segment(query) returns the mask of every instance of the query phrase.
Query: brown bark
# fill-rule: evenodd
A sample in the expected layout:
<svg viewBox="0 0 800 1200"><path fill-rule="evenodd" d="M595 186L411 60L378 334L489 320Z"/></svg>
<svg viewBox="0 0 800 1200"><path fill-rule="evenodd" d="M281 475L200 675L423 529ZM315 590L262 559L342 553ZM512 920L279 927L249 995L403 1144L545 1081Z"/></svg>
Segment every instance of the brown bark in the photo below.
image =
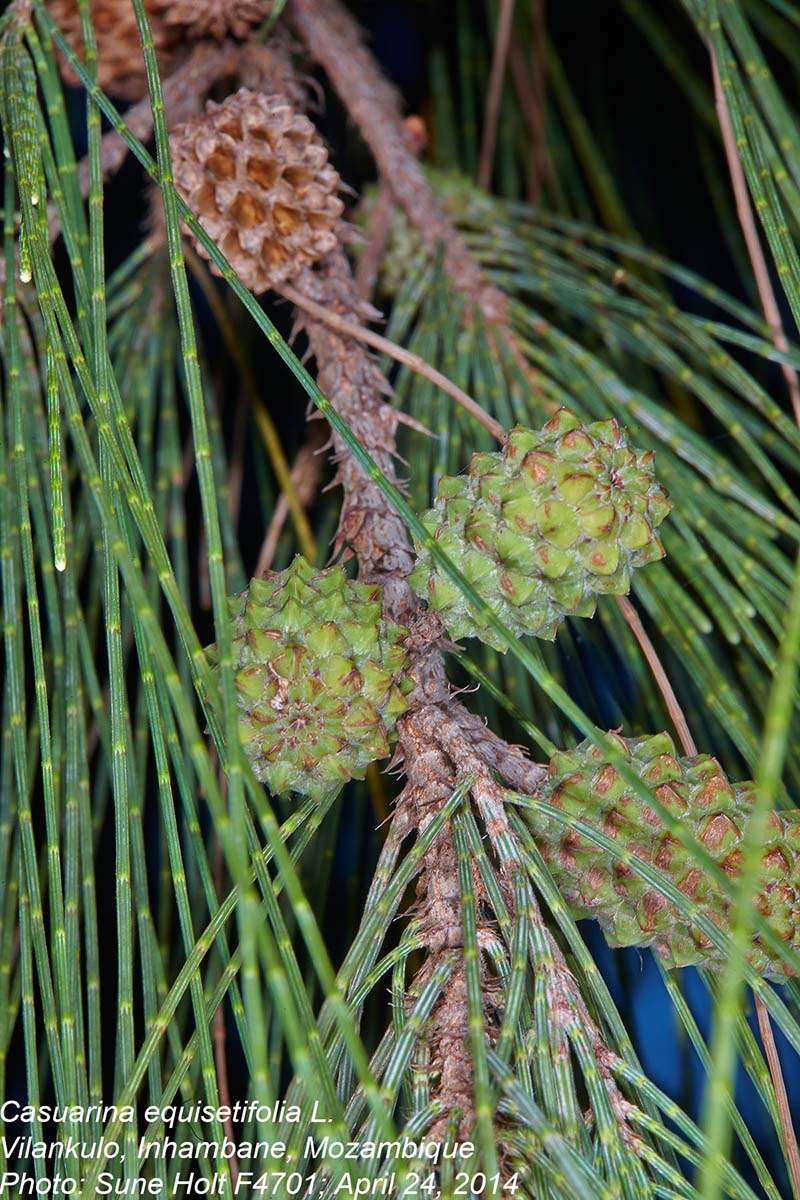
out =
<svg viewBox="0 0 800 1200"><path fill-rule="evenodd" d="M407 779L392 818L405 830L422 833L468 771L478 776L473 794L482 812L492 817L493 829L503 827L501 790L490 775L505 762L501 743L451 695L441 651L442 625L411 591L406 579L415 561L405 525L334 434L337 477L344 494L336 547L357 554L360 578L382 582L387 616L409 628L410 670L415 683L407 712L398 723L398 759L402 759ZM395 440L397 413L384 399L390 387L364 346L298 308L298 324L305 330L318 367L318 383L387 477L397 483ZM422 860L414 909L427 953L418 983L431 974L442 954L463 949L462 907L456 848L450 828L441 833ZM463 966L458 963L432 1015L428 1031L431 1070L438 1079L437 1093L447 1114L459 1110L462 1134L467 1135L473 1120L471 1057L465 1040L468 1016ZM348 262L336 252L295 279L295 289L349 321L373 319L374 311L358 297ZM509 770L520 783L529 767L528 783L538 771L519 751L506 747ZM479 756L484 747L492 763ZM480 880L476 879L477 895L482 895ZM475 732L474 744L464 727Z"/></svg>
<svg viewBox="0 0 800 1200"><path fill-rule="evenodd" d="M312 58L323 67L352 120L356 123L375 160L383 180L390 188L428 248L434 252L443 245L445 267L455 286L477 305L488 323L504 325L506 320L506 301L503 293L489 283L464 242L440 207L406 137L398 97L363 42L359 26L339 0L289 0L286 12L291 25Z"/></svg>

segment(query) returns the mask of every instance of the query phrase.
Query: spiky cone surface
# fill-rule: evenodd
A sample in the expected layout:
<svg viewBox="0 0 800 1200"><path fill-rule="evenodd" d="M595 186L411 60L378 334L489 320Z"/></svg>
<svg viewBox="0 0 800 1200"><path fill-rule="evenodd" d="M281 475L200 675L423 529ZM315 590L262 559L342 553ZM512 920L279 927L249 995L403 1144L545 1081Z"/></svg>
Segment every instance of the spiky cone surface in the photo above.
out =
<svg viewBox="0 0 800 1200"><path fill-rule="evenodd" d="M148 91L143 54L132 0L92 0L91 11L98 56L98 82L105 91L128 100L141 99ZM70 45L81 58L85 58L77 0L49 0L48 8ZM162 74L169 70L178 38L176 32L168 28L160 17L158 0L145 0L145 7L150 18L153 40ZM59 67L63 80L72 87L81 82L63 56L58 55Z"/></svg>
<svg viewBox="0 0 800 1200"><path fill-rule="evenodd" d="M550 870L574 916L597 918L611 946L652 946L667 967L701 964L720 967L724 960L717 946L669 900L611 853L578 832L531 808L525 813ZM586 740L575 749L554 754L539 798L601 831L618 846L658 870L723 930L727 928L729 897L668 830L655 812L640 798L599 748ZM667 810L733 880L740 873L742 842L755 795L752 782L731 784L712 756L678 757L667 733L632 739L609 733L624 759ZM762 872L756 907L787 945L800 949L800 810L771 812L761 859ZM789 974L785 966L757 936L747 958L758 972L778 978Z"/></svg>
<svg viewBox="0 0 800 1200"><path fill-rule="evenodd" d="M279 285L338 245L337 227L344 206L337 195L341 181L313 124L279 95L266 95L243 88L220 103L208 102L204 114L179 127L170 138L175 185L251 292L261 293ZM201 256L209 257L201 245L196 246Z"/></svg>
<svg viewBox="0 0 800 1200"><path fill-rule="evenodd" d="M389 737L406 704L404 694L411 686L405 674L407 659L404 643L407 631L383 618L381 585L349 581L340 565L320 572L299 555L286 570L253 580L246 591L231 601L240 738L255 775L277 794L291 791L320 799L350 780L363 778L369 764L389 754Z"/></svg>
<svg viewBox="0 0 800 1200"><path fill-rule="evenodd" d="M249 37L258 26L266 19L272 7L272 0L150 0L166 24L177 27L189 37L193 39L208 37L219 40L228 36L243 39Z"/></svg>
<svg viewBox="0 0 800 1200"><path fill-rule="evenodd" d="M468 475L440 479L435 506L423 516L422 522L480 595L515 635L533 634L551 640L565 615L592 616L598 595L628 593L632 571L662 557L664 551L655 531L670 510L667 494L654 478L654 453L630 447L625 431L613 419L584 425L575 414L563 407L538 432L516 426L501 452L473 454ZM435 564L429 551L419 546L419 559L410 577L411 587L439 613L451 637L477 636L496 649L504 648L497 634L470 606L455 583Z"/></svg>

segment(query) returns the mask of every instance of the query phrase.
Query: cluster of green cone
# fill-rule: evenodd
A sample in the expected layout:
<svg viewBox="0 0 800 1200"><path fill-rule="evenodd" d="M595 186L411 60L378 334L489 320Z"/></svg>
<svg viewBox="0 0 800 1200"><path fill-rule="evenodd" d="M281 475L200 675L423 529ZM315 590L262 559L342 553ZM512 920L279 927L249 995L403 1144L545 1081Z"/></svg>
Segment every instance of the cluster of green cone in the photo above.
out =
<svg viewBox="0 0 800 1200"><path fill-rule="evenodd" d="M718 948L674 903L636 873L635 868L568 825L531 807L525 813L554 879L574 916L597 918L611 946L653 946L667 967L701 964L719 966L724 961ZM586 740L575 749L554 754L539 798L606 835L625 856L633 855L659 871L721 929L726 929L729 897L664 826L655 812L639 797L599 748ZM741 866L741 844L755 792L753 783L730 784L715 759L708 755L678 757L667 733L633 739L607 734L637 776L726 873L735 879ZM787 945L800 949L800 810L773 811L762 853L762 873L755 907ZM748 960L759 973L780 977L788 972L758 936L754 939Z"/></svg>
<svg viewBox="0 0 800 1200"><path fill-rule="evenodd" d="M424 518L427 526L475 587L514 632L552 636L565 613L591 615L597 593L627 591L630 571L664 553L654 531L670 507L653 476L651 454L632 451L614 420L585 425L563 408L539 433L515 428L501 454L475 454L468 478L442 479L436 508ZM390 751L389 738L411 687L405 643L407 631L383 618L381 586L350 581L341 566L319 572L299 555L286 570L257 579L231 603L240 736L255 775L277 793L292 791L322 800ZM691 918L637 871L636 858L660 873L723 930L726 926L730 899L597 746L587 740L573 750L554 754L539 799L601 832L615 847L604 846L534 805L524 810L547 864L574 916L597 918L612 946L653 946L666 966L721 965L722 953ZM667 733L630 740L611 733L622 759L726 874L735 879L741 867L741 844L753 800L752 783L730 785L714 757L678 757ZM756 906L778 936L800 950L800 810L771 813ZM495 646L493 632L466 606L460 593L423 552L410 578L413 585L440 613L452 637L475 634ZM748 958L759 973L780 977L787 969L760 937L755 937Z"/></svg>
<svg viewBox="0 0 800 1200"><path fill-rule="evenodd" d="M231 601L240 738L255 775L275 793L290 791L321 799L353 778L363 778L368 764L389 754L389 736L406 704L404 693L411 685L405 674L407 659L404 643L407 631L383 618L381 585L349 581L340 565L320 572L299 555L287 569L252 581L247 590Z"/></svg>
<svg viewBox="0 0 800 1200"><path fill-rule="evenodd" d="M630 447L624 430L613 419L584 425L575 414L563 407L538 432L516 426L501 452L474 454L468 475L440 479L435 506L422 517L424 526L504 624L516 635L530 634L552 639L565 615L592 616L599 594L626 594L632 570L663 557L663 548L654 531L671 509L665 491L655 479L652 453ZM457 585L436 565L429 551L422 545L409 581L417 593L439 612L450 637L476 636L497 649L505 648L492 628L467 602Z"/></svg>

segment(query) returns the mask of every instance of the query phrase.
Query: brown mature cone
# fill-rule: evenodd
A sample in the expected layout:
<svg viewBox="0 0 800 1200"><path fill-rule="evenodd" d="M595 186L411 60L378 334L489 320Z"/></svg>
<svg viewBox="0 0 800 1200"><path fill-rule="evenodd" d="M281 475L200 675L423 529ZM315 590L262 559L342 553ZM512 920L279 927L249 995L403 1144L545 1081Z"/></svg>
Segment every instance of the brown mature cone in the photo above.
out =
<svg viewBox="0 0 800 1200"><path fill-rule="evenodd" d="M344 206L337 194L341 181L311 120L296 112L283 96L268 96L242 88L219 104L208 101L205 113L179 127L169 139L176 187L247 286L254 293L264 292L291 278L304 265L315 261L338 245L337 225ZM200 244L197 251L209 258Z"/></svg>
<svg viewBox="0 0 800 1200"><path fill-rule="evenodd" d="M147 93L147 82L142 49L132 0L93 0L91 11L98 53L98 81L103 90L131 101L142 98ZM49 10L68 42L81 58L85 58L77 0L49 0ZM153 39L162 73L169 70L172 51L178 40L177 32L166 27L158 14L158 0L145 0L145 7L151 20ZM65 83L74 86L81 82L63 56L59 55L59 67Z"/></svg>
<svg viewBox="0 0 800 1200"><path fill-rule="evenodd" d="M190 38L210 37L220 40L228 36L244 39L267 17L272 7L272 0L215 0L150 0L155 10L159 12L167 25L177 26Z"/></svg>

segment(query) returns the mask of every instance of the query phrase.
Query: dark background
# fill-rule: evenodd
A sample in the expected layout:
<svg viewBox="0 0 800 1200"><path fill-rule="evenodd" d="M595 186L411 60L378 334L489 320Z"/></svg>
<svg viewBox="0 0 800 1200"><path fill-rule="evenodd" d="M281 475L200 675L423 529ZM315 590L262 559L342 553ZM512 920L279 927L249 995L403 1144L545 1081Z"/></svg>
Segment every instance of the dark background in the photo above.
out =
<svg viewBox="0 0 800 1200"><path fill-rule="evenodd" d="M708 135L679 85L620 4L609 0L550 2L546 22L581 109L606 156L629 217L644 242L704 275L742 300L753 300L722 233L699 146ZM595 925L584 925L584 933L609 983L647 1072L693 1116L699 1115L703 1078L698 1061L678 1025L651 954L607 949ZM430 113L428 74L431 47L437 46L454 55L453 6L432 0L366 0L351 5L368 31L374 51L403 94L410 112ZM139 169L130 160L109 187L107 211L108 267L115 267L139 241L144 210L144 189ZM358 190L371 181L373 169L367 153L332 97L319 122L343 176ZM374 857L378 846L369 812L363 822L351 815L341 821L331 894L347 894L354 856ZM305 397L283 369L273 412L291 457L304 436ZM763 1111L746 1079L741 1079L738 1100L765 1157L777 1173L776 1154ZM704 52L677 3L655 7L683 45L689 62L704 70ZM685 970L680 982L704 1033L708 1034L709 1008L704 987L694 970ZM253 567L263 533L260 514L244 508L241 527L244 560ZM800 1069L776 1030L792 1107L800 1113ZM24 1091L24 1061L21 1053L12 1057L8 1094ZM201 296L195 296L206 348L214 347L213 324ZM82 153L83 99L79 92L72 93L78 151ZM284 334L289 332L290 316L286 308L270 305L270 315ZM792 96L795 84L785 63L773 63L781 83ZM267 368L274 373L279 369L267 345L253 350ZM328 931L333 951L345 923L335 920ZM720 178L726 180L724 159L718 146L708 143L718 162ZM484 6L475 4L471 13L479 28L484 20ZM112 902L106 911L113 924L113 878L106 881ZM491 30L485 26L487 56L491 46Z"/></svg>

